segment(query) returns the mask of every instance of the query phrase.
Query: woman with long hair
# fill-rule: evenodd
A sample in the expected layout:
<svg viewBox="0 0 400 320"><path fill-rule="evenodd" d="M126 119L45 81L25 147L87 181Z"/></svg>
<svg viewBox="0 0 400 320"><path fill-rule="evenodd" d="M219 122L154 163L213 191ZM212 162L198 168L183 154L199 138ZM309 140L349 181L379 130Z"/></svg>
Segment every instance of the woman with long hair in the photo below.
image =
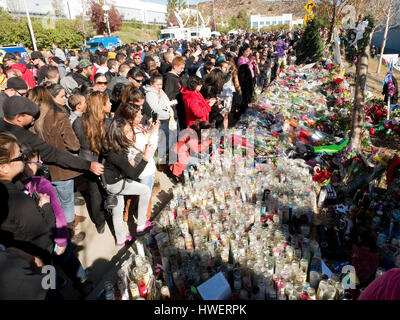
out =
<svg viewBox="0 0 400 320"><path fill-rule="evenodd" d="M204 78L204 83L200 91L204 98L207 99L215 98L218 101L212 107L209 117L209 122L213 124L216 128L220 128L223 124L225 119L227 128L228 113L226 112L222 114L223 107L219 98L219 97L223 90L224 84L224 75L223 71L219 68L215 68L208 74Z"/></svg>
<svg viewBox="0 0 400 320"><path fill-rule="evenodd" d="M111 102L107 95L97 92L92 92L87 99L87 109L85 113L73 123L73 129L80 142L81 147L78 155L87 160L101 162L101 155L107 130L112 120L106 116L111 110ZM100 234L104 232L106 211L104 209L103 204L105 197L99 178L90 172L87 172L80 178L87 183L88 190L80 190L86 202L89 215L97 230Z"/></svg>
<svg viewBox="0 0 400 320"><path fill-rule="evenodd" d="M125 230L123 222L124 204L124 195L139 195L137 228L135 233L140 236L150 231L153 226L152 222L146 220L146 215L151 193L151 191L149 187L137 181L149 161L153 156L157 145L152 145L148 144L145 149L141 160L129 160L128 156L129 148L134 144L134 134L130 121L120 117L113 120L106 134L104 153L106 161L105 164L104 181L107 190L110 194L115 196L117 201L116 206L112 209L113 221L116 239L116 246L123 246L127 242L132 240L132 236L127 236Z"/></svg>
<svg viewBox="0 0 400 320"><path fill-rule="evenodd" d="M127 120L132 126L134 132L133 145L129 149L129 155L130 161L144 153L146 145L150 144L154 145L158 145L158 135L159 133L160 121L150 124L148 129L141 124L142 118L142 106L138 106L122 102L119 116ZM156 170L156 167L154 158L150 158L148 163L139 178L140 182L146 185L152 190L154 182L154 178Z"/></svg>
<svg viewBox="0 0 400 320"><path fill-rule="evenodd" d="M239 56L237 64L239 73L239 81L242 91L242 98L241 113L244 113L252 99L254 91L254 87L256 78L256 71L254 62L251 58L252 50L248 44L244 44L239 51Z"/></svg>
<svg viewBox="0 0 400 320"><path fill-rule="evenodd" d="M79 141L73 130L67 113L63 107L66 103L64 87L55 84L47 88L40 86L34 88L28 93L28 98L40 106L40 115L32 130L43 139L47 143L65 152L76 153L79 151L80 147ZM48 165L50 173L50 178L65 214L72 241L82 241L85 237L85 233L81 232L75 235L75 227L74 188L74 179L82 173L69 170L56 165Z"/></svg>

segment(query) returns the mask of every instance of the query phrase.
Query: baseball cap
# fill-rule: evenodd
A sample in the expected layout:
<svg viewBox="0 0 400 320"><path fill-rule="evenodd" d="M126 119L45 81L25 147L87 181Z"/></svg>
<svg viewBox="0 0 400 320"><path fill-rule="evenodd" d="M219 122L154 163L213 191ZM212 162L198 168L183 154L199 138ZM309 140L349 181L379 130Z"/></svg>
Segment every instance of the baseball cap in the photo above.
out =
<svg viewBox="0 0 400 320"><path fill-rule="evenodd" d="M86 68L93 65L94 64L87 59L82 59L79 63L78 68L81 69Z"/></svg>
<svg viewBox="0 0 400 320"><path fill-rule="evenodd" d="M31 54L31 58L32 60L39 59L44 59L44 58L41 52L39 51L33 51Z"/></svg>
<svg viewBox="0 0 400 320"><path fill-rule="evenodd" d="M37 104L25 97L17 96L12 96L14 97L7 98L3 105L4 115L5 117L10 119L14 118L17 114L27 114L32 116L36 116L39 112L39 107Z"/></svg>
<svg viewBox="0 0 400 320"><path fill-rule="evenodd" d="M22 78L18 77L13 77L7 80L7 89L22 90L27 90L28 88L27 84L26 83Z"/></svg>

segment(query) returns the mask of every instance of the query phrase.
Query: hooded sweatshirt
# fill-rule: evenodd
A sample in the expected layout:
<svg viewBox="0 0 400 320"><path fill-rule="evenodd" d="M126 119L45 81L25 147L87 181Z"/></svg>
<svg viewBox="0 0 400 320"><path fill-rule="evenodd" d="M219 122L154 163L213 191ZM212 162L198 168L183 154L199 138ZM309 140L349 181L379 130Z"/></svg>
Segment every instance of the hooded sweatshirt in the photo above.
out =
<svg viewBox="0 0 400 320"><path fill-rule="evenodd" d="M187 127L191 126L198 118L201 121L209 121L209 114L211 111L211 107L208 103L208 101L203 97L201 93L183 88L181 91L185 108L186 119L186 123Z"/></svg>
<svg viewBox="0 0 400 320"><path fill-rule="evenodd" d="M154 112L158 114L159 121L160 120L168 120L170 116L169 112L168 111L168 106L170 103L170 101L168 97L162 90L161 94L160 98L158 92L154 87L150 85L147 85L143 87L146 94L146 101L152 110Z"/></svg>
<svg viewBox="0 0 400 320"><path fill-rule="evenodd" d="M24 64L15 64L11 66L11 69L15 69L20 71L22 74L21 78L25 81L30 89L34 88L36 85L32 71L27 68Z"/></svg>

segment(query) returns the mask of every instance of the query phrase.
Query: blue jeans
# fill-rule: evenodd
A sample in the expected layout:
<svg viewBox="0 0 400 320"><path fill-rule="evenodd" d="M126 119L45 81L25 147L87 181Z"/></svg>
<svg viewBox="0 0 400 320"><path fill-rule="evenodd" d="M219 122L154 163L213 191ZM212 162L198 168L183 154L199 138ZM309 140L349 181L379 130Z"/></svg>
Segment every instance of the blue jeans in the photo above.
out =
<svg viewBox="0 0 400 320"><path fill-rule="evenodd" d="M72 249L70 241L69 240L66 249L62 255L53 254L52 257L53 262L61 267L64 272L74 283L78 284L87 277L87 273L84 269L81 263Z"/></svg>
<svg viewBox="0 0 400 320"><path fill-rule="evenodd" d="M153 189L154 181L154 175L150 175L145 177L144 176L141 180L140 178L140 183L141 183L149 187L151 191Z"/></svg>
<svg viewBox="0 0 400 320"><path fill-rule="evenodd" d="M167 151L169 152L170 148L176 143L177 139L177 132L179 132L179 122L177 122L177 130L173 131L169 129L169 123L170 122L166 121L161 124L159 133L158 150L158 155L159 159L162 159L161 163L163 164L167 164L168 162L167 161L163 159L166 155Z"/></svg>
<svg viewBox="0 0 400 320"><path fill-rule="evenodd" d="M75 218L74 201L74 181L72 178L71 180L59 181L53 181L52 184L55 189L58 198L65 215L67 223L73 222Z"/></svg>

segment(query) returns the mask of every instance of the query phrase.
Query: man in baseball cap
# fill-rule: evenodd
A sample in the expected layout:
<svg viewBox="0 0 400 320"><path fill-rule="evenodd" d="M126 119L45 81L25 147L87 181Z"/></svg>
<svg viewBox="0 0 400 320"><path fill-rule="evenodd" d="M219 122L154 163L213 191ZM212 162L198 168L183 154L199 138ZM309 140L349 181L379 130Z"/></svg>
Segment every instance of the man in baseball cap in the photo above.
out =
<svg viewBox="0 0 400 320"><path fill-rule="evenodd" d="M28 89L28 87L26 83L22 78L17 77L13 77L7 80L7 82L6 89L0 95L0 116L1 120L4 116L4 113L3 108L5 101L11 97L16 96L25 96Z"/></svg>
<svg viewBox="0 0 400 320"><path fill-rule="evenodd" d="M25 97L19 96L14 96L9 98L5 101L3 106L4 116L5 119L16 122L21 127L25 127L32 123L35 117L39 112L40 110L38 105L32 101Z"/></svg>

